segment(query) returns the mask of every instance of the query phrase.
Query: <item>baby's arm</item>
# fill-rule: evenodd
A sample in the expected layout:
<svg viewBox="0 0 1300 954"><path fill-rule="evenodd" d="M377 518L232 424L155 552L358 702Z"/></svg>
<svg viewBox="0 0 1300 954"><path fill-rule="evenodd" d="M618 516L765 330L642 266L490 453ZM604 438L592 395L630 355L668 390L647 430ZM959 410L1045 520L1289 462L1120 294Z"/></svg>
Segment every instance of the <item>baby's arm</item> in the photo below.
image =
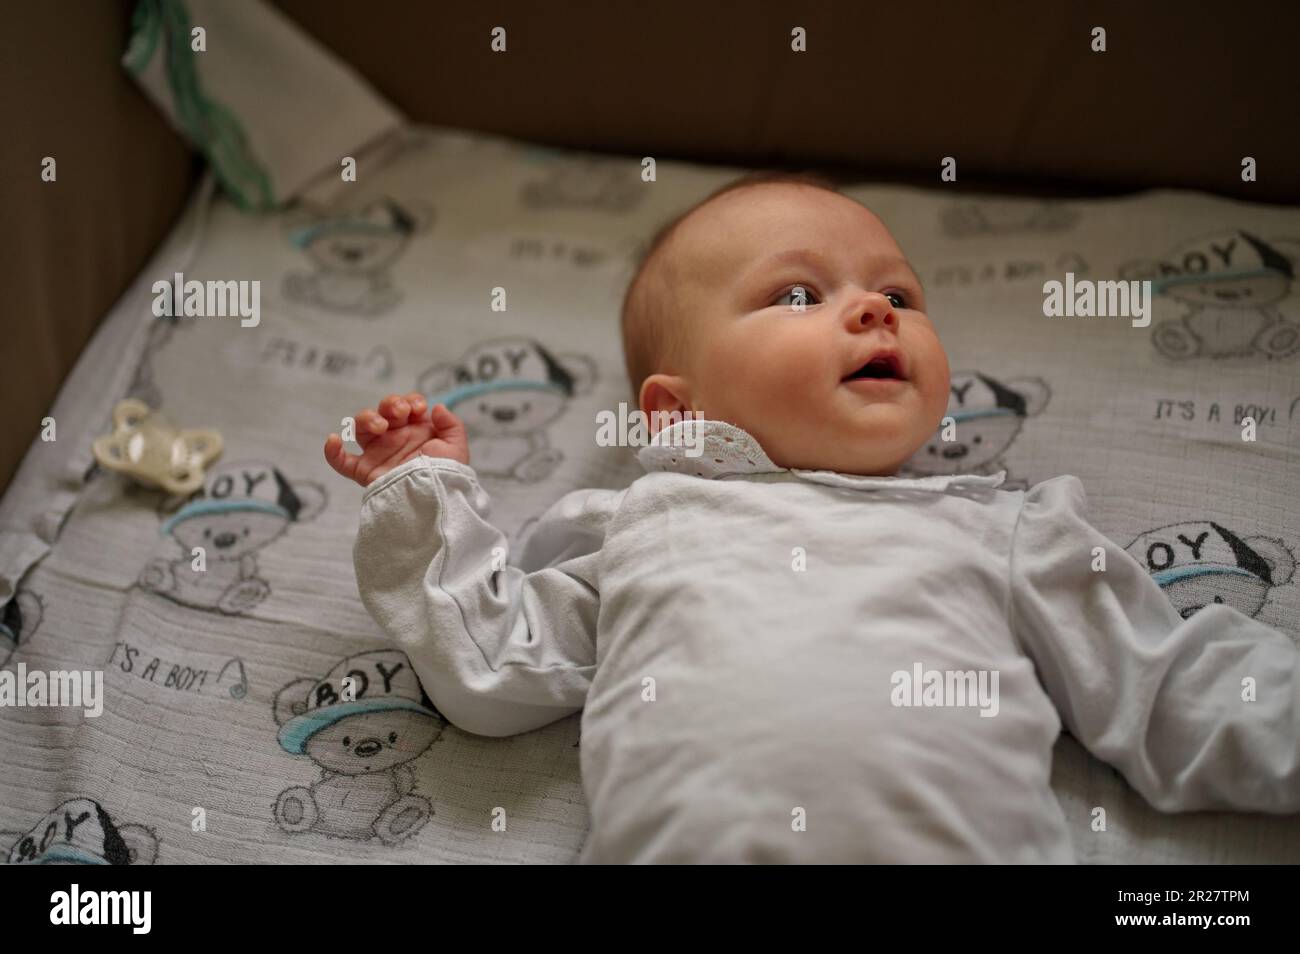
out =
<svg viewBox="0 0 1300 954"><path fill-rule="evenodd" d="M433 456L425 449L368 482L353 555L362 603L393 641L406 652L432 702L450 721L467 731L496 737L534 729L581 709L595 669L596 620L599 607L597 565L605 525L620 495L612 491L588 491L567 495L543 517L533 534L547 540L556 558L528 573L506 562L506 537L487 522L488 499L471 466L449 455ZM394 445L403 454L420 434Z"/></svg>
<svg viewBox="0 0 1300 954"><path fill-rule="evenodd" d="M1084 490L1075 477L1061 477L1036 486L1027 494L1012 543L1010 611L1013 630L1035 662L1042 681L1072 734L1095 755L1115 765L1151 804L1161 810L1239 809L1278 813L1300 811L1300 652L1288 637L1222 604L1212 604L1183 620L1156 583L1132 557L1087 523ZM1105 570L1093 570L1098 546L1104 554Z"/></svg>

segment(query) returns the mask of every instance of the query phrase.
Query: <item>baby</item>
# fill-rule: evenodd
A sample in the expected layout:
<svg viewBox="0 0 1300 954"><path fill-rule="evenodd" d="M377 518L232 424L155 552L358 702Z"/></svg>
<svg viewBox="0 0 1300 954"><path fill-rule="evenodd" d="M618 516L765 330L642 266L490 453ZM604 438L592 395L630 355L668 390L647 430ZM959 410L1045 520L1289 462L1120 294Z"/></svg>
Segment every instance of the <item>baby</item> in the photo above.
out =
<svg viewBox="0 0 1300 954"><path fill-rule="evenodd" d="M1300 654L1288 638L1224 605L1209 605L1184 621L1139 563L1088 524L1080 481L1065 475L1020 492L999 489L1004 475L895 476L943 420L950 372L917 277L885 225L863 206L815 179L772 177L740 180L691 209L657 237L625 296L623 328L628 368L643 412L697 412L659 432L637 455L648 473L623 490L582 490L564 496L542 518L515 561L503 562L506 538L491 525L462 422L418 394L392 395L356 416L360 457L330 434L324 453L334 470L366 487L354 557L363 603L411 661L434 704L462 730L496 737L527 731L582 709L581 769L592 821L584 862L1072 862L1071 833L1049 783L1053 745L1063 726L1161 810L1300 811ZM698 439L703 455L682 452Z"/></svg>

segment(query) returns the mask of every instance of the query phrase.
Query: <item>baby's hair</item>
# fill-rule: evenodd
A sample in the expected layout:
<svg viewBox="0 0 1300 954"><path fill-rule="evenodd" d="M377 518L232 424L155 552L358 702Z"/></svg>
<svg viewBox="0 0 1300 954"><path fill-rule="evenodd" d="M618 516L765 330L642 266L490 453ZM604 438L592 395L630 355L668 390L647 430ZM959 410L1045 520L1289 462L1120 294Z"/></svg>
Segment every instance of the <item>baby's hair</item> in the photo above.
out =
<svg viewBox="0 0 1300 954"><path fill-rule="evenodd" d="M640 386L665 357L675 358L683 336L678 323L672 320L673 304L664 300L671 294L673 282L660 280L658 289L649 287L656 276L647 267L683 221L706 204L723 195L744 188L775 184L799 184L836 193L840 190L830 178L814 172L758 171L738 177L673 217L657 229L639 255L635 271L625 293L620 316L627 372L634 396L639 400Z"/></svg>

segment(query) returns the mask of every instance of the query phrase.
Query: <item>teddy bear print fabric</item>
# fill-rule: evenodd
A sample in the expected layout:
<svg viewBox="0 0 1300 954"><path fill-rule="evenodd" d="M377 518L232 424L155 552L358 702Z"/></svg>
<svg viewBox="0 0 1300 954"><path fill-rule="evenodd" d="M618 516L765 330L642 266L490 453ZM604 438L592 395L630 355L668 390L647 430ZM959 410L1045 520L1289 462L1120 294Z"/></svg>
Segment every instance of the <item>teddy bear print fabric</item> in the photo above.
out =
<svg viewBox="0 0 1300 954"><path fill-rule="evenodd" d="M472 455L512 561L527 554L536 519L571 489L626 487L640 472L634 449L596 445L596 413L632 401L617 331L618 305L639 248L662 222L740 172L661 161L656 182L642 180L639 160L568 154L450 130L412 129L403 147L347 185L262 218L206 194L116 309L56 404L59 440L31 455L5 500L0 571L0 666L103 671L105 712L96 720L67 709L0 710L0 764L36 765L36 771L0 773L0 856L13 863L575 861L588 834L576 716L514 738L488 739L458 730L427 702L402 647L389 642L359 604L351 559L362 490L337 481L321 460L320 437L387 392L415 390L452 408L470 428ZM1223 602L1300 640L1295 564L1300 530L1293 475L1300 471L1300 302L1295 281L1300 220L1293 210L1172 192L1080 201L967 197L891 187L846 188L890 224L919 273L953 369L947 421L906 465L915 476L1002 475L1011 494L1068 472L1087 489L1093 523L1141 563L1184 617ZM1065 740L1058 745L1057 789L1069 823L1086 831L1091 805L1114 806L1110 835L1075 846L1081 861L1297 862L1300 828L1285 819L1245 816L1193 821L1156 815ZM176 498L90 464L93 438L112 432L111 406L133 395L181 428L219 431L225 448L194 492ZM1046 318L1042 286L1070 271L1079 279L1152 281L1150 326L1105 318ZM192 279L261 282L261 316L255 327L221 315L153 317L149 288L179 272Z"/></svg>

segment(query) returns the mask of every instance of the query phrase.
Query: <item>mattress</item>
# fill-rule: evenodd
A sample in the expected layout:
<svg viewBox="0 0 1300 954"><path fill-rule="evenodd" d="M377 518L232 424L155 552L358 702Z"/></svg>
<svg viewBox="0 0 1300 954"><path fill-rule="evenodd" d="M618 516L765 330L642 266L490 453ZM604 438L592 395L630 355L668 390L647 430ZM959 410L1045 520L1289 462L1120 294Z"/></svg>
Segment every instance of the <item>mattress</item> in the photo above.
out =
<svg viewBox="0 0 1300 954"><path fill-rule="evenodd" d="M566 862L576 859L587 832L576 716L510 739L473 737L426 714L403 656L387 644L358 601L351 554L362 490L330 473L320 454L324 435L387 392L420 389L431 396L520 374L544 379L559 396L475 434L475 453L498 525L517 543L551 502L575 487L625 487L641 472L630 449L596 446L596 413L630 400L617 327L618 306L637 254L659 223L743 170L660 161L648 182L640 159L562 152L449 129L417 128L352 183L322 189L278 215L250 216L204 187L159 253L108 316L56 401L54 440L35 441L0 508L0 664L6 669L103 671L103 714L53 707L0 708L0 859L46 861L60 844L79 860L122 862ZM1300 295L1300 212L1171 190L1073 202L951 193L866 184L844 190L886 220L920 273L954 371L953 412L984 423L964 430L961 447L923 447L911 466L920 472L1005 470L1016 487L1072 472L1087 488L1093 523L1147 565L1183 613L1222 599L1300 641L1295 559L1300 542ZM1164 815L1151 809L1112 771L1063 734L1052 774L1082 862L1300 862L1300 818L1220 813ZM218 429L225 445L199 497L184 502L94 465L91 441L112 430L112 405L129 395L151 403L181 427ZM1071 279L1152 281L1152 319L1045 315L1044 282ZM260 317L154 317L156 281L260 281ZM220 571L205 588L179 586L173 569L205 540ZM401 731L401 741L368 770L356 753ZM215 513L250 514L249 526L216 535ZM311 743L312 720L330 726L336 752ZM347 675L365 698L333 696Z"/></svg>

